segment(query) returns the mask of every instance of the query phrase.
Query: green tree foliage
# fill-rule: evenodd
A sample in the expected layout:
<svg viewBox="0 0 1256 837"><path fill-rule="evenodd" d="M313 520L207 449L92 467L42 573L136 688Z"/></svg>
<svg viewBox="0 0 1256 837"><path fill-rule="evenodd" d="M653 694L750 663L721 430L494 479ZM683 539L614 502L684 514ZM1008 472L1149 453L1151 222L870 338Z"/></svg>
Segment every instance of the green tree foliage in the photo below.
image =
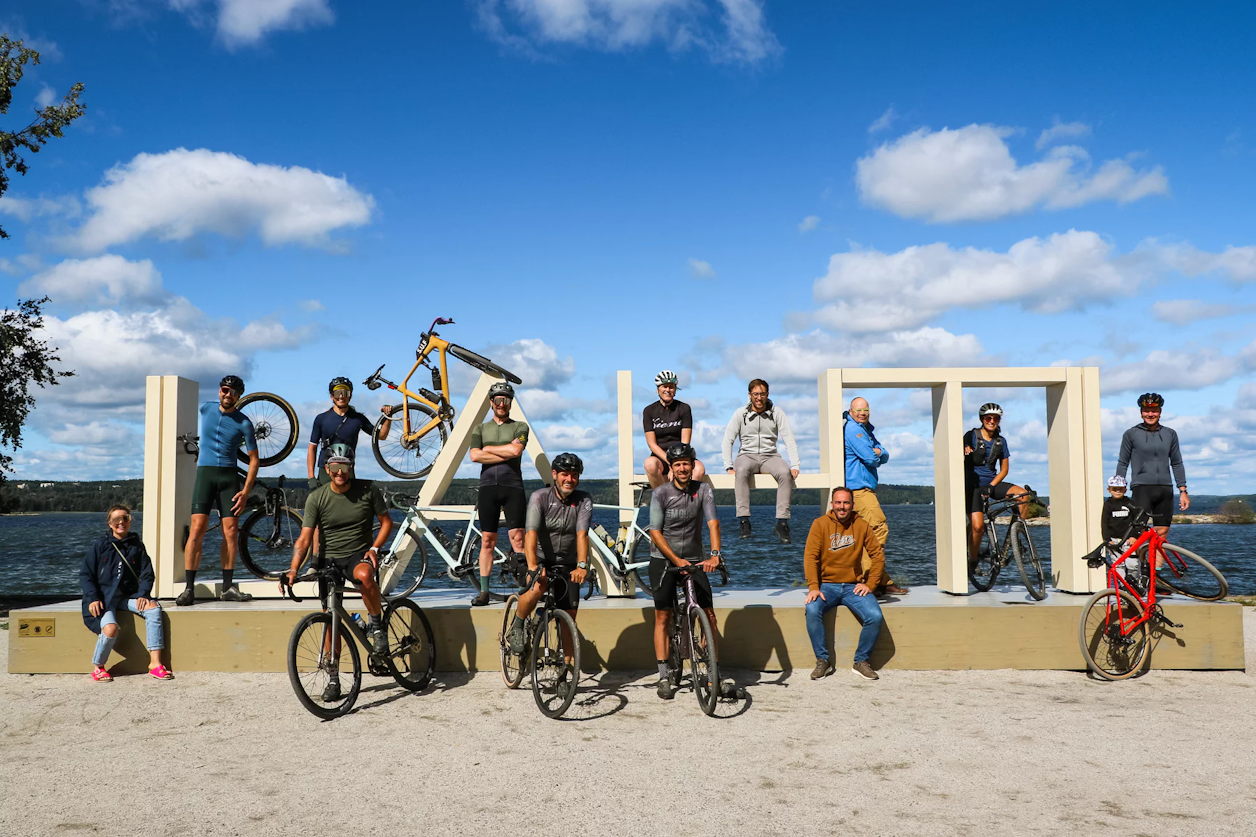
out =
<svg viewBox="0 0 1256 837"><path fill-rule="evenodd" d="M0 130L0 197L6 192L9 186L9 169L25 176L28 168L22 152L37 153L51 138L62 138L65 127L85 113L85 106L77 101L84 89L83 83L75 83L60 104L51 104L35 112L35 118L25 127L17 131ZM6 35L0 33L0 114L7 114L13 99L13 89L22 79L27 64L39 65L40 53L25 47L22 41L13 41ZM0 226L0 238L9 238L8 234Z"/></svg>
<svg viewBox="0 0 1256 837"><path fill-rule="evenodd" d="M15 310L0 311L0 446L12 449L20 448L23 425L35 401L30 391L32 383L42 387L58 384L58 378L74 376L72 371L57 371L51 365L60 360L55 348L49 347L47 341L38 338L42 326L41 307L48 299L44 298L20 300ZM0 485L5 481L5 472L11 471L12 458L0 452Z"/></svg>
<svg viewBox="0 0 1256 837"><path fill-rule="evenodd" d="M1232 498L1221 505L1218 514L1226 523L1249 524L1256 523L1256 513L1246 501L1240 498Z"/></svg>

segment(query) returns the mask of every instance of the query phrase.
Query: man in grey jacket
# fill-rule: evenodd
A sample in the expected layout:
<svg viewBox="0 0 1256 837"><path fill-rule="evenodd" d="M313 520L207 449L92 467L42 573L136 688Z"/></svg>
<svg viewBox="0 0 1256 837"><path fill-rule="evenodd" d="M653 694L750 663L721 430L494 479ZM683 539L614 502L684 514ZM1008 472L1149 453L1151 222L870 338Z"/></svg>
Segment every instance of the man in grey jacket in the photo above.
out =
<svg viewBox="0 0 1256 837"><path fill-rule="evenodd" d="M1127 469L1133 468L1130 479L1134 504L1147 511L1154 527L1162 536L1167 535L1173 517L1172 492L1175 483L1179 491L1179 507L1184 513L1190 506L1183 461L1176 432L1160 423L1164 398L1156 393L1145 393L1137 399L1143 422L1127 430L1123 436L1116 469L1116 476L1125 477Z"/></svg>
<svg viewBox="0 0 1256 837"><path fill-rule="evenodd" d="M754 474L767 473L777 481L776 521L775 532L782 543L792 543L788 523L790 516L790 502L795 478L799 475L800 462L796 443L785 412L768 398L768 382L755 378L749 385L749 403L734 414L727 427L723 442L722 454L726 471L735 475L736 512L740 520L740 539L751 537L750 510L750 496ZM788 465L776 449L778 438L784 441L789 458ZM739 453L734 463L732 452L734 439L740 441Z"/></svg>

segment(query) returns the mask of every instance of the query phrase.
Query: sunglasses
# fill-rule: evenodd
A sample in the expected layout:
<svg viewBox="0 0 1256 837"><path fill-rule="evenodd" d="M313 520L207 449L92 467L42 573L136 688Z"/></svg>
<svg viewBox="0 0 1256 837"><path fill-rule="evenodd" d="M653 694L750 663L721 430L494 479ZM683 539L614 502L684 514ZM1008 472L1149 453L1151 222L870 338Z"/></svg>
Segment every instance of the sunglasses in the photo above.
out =
<svg viewBox="0 0 1256 837"><path fill-rule="evenodd" d="M491 402L494 406L506 406L510 404L511 400L504 396L499 396L492 399Z"/></svg>
<svg viewBox="0 0 1256 837"><path fill-rule="evenodd" d="M231 393L236 393L237 391L230 387L223 386L225 387L220 387L220 393L224 394Z"/></svg>
<svg viewBox="0 0 1256 837"><path fill-rule="evenodd" d="M116 517L109 520L109 527L117 526L129 523L132 519L130 515L127 515L123 517Z"/></svg>
<svg viewBox="0 0 1256 837"><path fill-rule="evenodd" d="M334 389L332 393L332 398L343 397L350 397L352 393L348 388L344 387L339 387Z"/></svg>
<svg viewBox="0 0 1256 837"><path fill-rule="evenodd" d="M335 463L327 466L330 474L341 474L351 472L351 466L343 463Z"/></svg>
<svg viewBox="0 0 1256 837"><path fill-rule="evenodd" d="M1001 422L1001 416L992 415L989 415L982 417L982 421L986 421Z"/></svg>

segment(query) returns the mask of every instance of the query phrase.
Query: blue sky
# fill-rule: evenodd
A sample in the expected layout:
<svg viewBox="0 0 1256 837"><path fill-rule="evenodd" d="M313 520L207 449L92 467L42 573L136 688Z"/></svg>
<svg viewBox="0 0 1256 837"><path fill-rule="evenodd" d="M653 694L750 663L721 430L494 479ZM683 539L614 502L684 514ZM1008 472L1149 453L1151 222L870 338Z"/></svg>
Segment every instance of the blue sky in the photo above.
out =
<svg viewBox="0 0 1256 837"><path fill-rule="evenodd" d="M82 80L89 114L39 156L0 202L0 220L14 237L0 245L0 277L9 299L49 293L49 332L79 377L42 396L17 459L19 478L97 478L141 475L143 376L175 372L211 384L229 370L300 405L304 427L323 406L328 378L407 369L419 332L438 314L458 320L442 334L517 371L529 386L519 397L549 449L578 449L594 476L613 476L614 370L633 369L640 411L659 368L677 369L697 419L699 453L715 460L722 428L757 374L794 419L806 470L817 471L815 375L828 366L1100 365L1107 461L1114 461L1121 430L1137 421L1134 397L1148 389L1167 395L1166 422L1180 431L1195 492L1251 491L1256 484L1255 234L1256 120L1247 101L1256 74L1252 10L1239 4L1010 7L759 2L755 0L475 0L446 3L346 3L339 0L40 0L0 11L0 28L45 52L17 90L7 127ZM893 455L884 482L932 482L927 393L878 391L872 417ZM970 392L967 409L993 398L1003 401L1016 481L1045 485L1044 397L1032 391ZM355 403L372 412L380 402L363 390Z"/></svg>

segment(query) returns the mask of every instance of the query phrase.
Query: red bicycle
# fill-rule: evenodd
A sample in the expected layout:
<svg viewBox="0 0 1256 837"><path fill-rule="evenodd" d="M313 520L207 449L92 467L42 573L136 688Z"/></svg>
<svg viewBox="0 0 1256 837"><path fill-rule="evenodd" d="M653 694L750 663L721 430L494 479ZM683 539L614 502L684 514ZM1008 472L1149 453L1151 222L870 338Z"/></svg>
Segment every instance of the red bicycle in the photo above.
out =
<svg viewBox="0 0 1256 837"><path fill-rule="evenodd" d="M1079 635L1081 650L1089 668L1102 678L1109 680L1126 679L1142 671L1149 662L1151 629L1161 624L1179 629L1182 625L1169 621L1157 599L1158 586L1200 601L1216 601L1228 595L1228 583L1222 574L1210 563L1191 551L1168 543L1155 529L1147 524L1145 511L1140 510L1131 523L1124 542L1137 535L1132 544L1114 560L1109 561L1103 556L1115 554L1115 548L1104 545L1087 556L1088 563L1092 568L1107 564L1107 588L1092 595L1083 607ZM1137 558L1141 573L1134 580L1118 571L1132 555Z"/></svg>

